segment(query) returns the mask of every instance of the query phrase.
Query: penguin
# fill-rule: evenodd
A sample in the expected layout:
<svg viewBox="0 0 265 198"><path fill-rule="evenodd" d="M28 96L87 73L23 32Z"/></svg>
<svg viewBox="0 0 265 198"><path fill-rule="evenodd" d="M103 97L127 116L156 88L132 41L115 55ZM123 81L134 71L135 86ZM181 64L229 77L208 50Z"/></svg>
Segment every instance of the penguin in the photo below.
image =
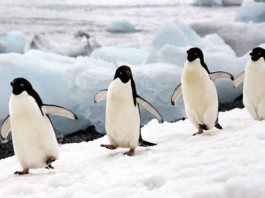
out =
<svg viewBox="0 0 265 198"><path fill-rule="evenodd" d="M48 115L49 114L64 116L65 117L76 120L77 116L69 110L59 106L44 104L38 94L34 89L29 81L23 78L16 78L11 82L12 92L9 102L9 114L5 119L1 127L1 133L2 139L6 139L10 131L12 132L12 136L14 151L17 158L23 169L22 171L16 171L15 174L21 175L29 173L29 169L44 168L52 168L54 167L50 164L59 158L59 148L53 127Z"/></svg>
<svg viewBox="0 0 265 198"><path fill-rule="evenodd" d="M265 84L265 49L264 49L260 47L256 47L251 51L250 56L251 57L248 61L245 67L245 71L244 71L237 76L234 81L234 86L236 87L241 83L244 81L243 86L243 103L245 107L251 116L256 120L260 120L260 121L265 119L265 90L260 86Z"/></svg>
<svg viewBox="0 0 265 198"><path fill-rule="evenodd" d="M234 80L233 76L229 73L221 71L210 73L208 68L204 61L203 53L200 48L195 47L191 48L187 51L187 60L185 63L181 78L181 83L175 89L172 95L171 100L173 106L178 97L183 94L184 103L185 109L187 116L193 125L198 128L198 132L194 133L193 136L198 134L202 134L205 130L209 130L215 127L222 130L222 126L218 122L218 97L216 88L213 80L220 79L227 79Z"/></svg>
<svg viewBox="0 0 265 198"><path fill-rule="evenodd" d="M115 149L119 147L130 148L125 154L130 156L134 155L135 150L138 145L147 146L151 146L156 144L145 141L142 139L140 131L140 116L139 105L141 105L156 117L160 121L158 122L163 122L162 116L160 114L153 106L144 99L137 95L136 88L130 67L125 65L121 65L123 66L118 67L115 73L113 81L109 85L107 90L102 90L97 93L94 98L95 104L103 100L106 100L105 124L105 128L110 144L104 144L100 146L110 149Z"/></svg>

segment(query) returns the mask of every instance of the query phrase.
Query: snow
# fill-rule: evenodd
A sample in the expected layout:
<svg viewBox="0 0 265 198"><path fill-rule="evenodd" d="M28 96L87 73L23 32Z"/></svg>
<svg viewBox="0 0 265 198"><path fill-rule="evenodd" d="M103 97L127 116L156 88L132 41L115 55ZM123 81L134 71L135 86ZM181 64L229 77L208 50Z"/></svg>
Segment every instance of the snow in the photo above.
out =
<svg viewBox="0 0 265 198"><path fill-rule="evenodd" d="M126 19L115 19L117 20L113 20L107 29L108 31L113 33L117 32L122 33L131 33L136 31L135 27L133 26L131 22Z"/></svg>
<svg viewBox="0 0 265 198"><path fill-rule="evenodd" d="M261 23L265 22L265 2L263 1L257 2L259 1L248 0L244 0L242 4L236 17L236 21L249 22Z"/></svg>
<svg viewBox="0 0 265 198"><path fill-rule="evenodd" d="M158 124L156 120L151 121L141 129L145 140L156 142L158 146L145 148L141 147L136 149L135 156L131 157L122 154L128 149L107 150L98 145L109 142L106 137L89 142L74 144L60 145L60 159L54 163L55 170L39 169L30 170L30 175L18 176L12 173L20 169L20 165L14 156L0 161L0 182L1 188L0 197L12 198L37 197L70 197L74 198L91 197L159 197L193 198L216 197L243 198L263 197L265 192L264 186L265 178L264 121L253 120L246 110L235 109L231 111L219 114L219 120L224 129L220 131L216 129L211 130L200 136L191 136L196 130L192 124L187 120L171 123Z"/></svg>

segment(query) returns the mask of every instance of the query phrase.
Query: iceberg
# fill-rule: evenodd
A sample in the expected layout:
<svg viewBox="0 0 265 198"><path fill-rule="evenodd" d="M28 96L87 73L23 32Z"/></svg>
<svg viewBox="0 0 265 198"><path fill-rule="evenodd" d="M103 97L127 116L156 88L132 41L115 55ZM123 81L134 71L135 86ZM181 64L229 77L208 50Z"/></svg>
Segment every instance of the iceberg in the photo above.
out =
<svg viewBox="0 0 265 198"><path fill-rule="evenodd" d="M25 37L23 33L22 32L14 31L12 32L11 32L3 34L0 35L0 53L13 53L11 52L18 53L24 53L25 41Z"/></svg>
<svg viewBox="0 0 265 198"><path fill-rule="evenodd" d="M265 1L260 1L244 0L236 16L236 21L248 22L261 23L265 22Z"/></svg>

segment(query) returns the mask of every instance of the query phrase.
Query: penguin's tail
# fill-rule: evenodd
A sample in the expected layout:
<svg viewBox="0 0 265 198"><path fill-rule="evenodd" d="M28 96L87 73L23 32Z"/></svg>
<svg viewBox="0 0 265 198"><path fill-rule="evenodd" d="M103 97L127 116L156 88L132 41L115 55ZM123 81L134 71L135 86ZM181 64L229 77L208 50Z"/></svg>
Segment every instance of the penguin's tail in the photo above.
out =
<svg viewBox="0 0 265 198"><path fill-rule="evenodd" d="M139 146L144 147L156 146L158 144L153 143L143 140L141 133L140 131L139 144Z"/></svg>
<svg viewBox="0 0 265 198"><path fill-rule="evenodd" d="M139 146L144 147L156 146L157 144L146 141L142 139L139 141Z"/></svg>

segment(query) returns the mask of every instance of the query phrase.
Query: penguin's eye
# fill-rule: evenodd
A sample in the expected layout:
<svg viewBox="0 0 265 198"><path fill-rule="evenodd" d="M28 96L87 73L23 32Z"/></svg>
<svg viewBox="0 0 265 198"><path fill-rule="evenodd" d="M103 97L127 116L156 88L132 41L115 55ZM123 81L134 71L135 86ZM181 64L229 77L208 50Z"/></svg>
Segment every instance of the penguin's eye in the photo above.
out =
<svg viewBox="0 0 265 198"><path fill-rule="evenodd" d="M120 75L124 74L122 73L124 72L119 72Z"/></svg>
<svg viewBox="0 0 265 198"><path fill-rule="evenodd" d="M21 83L20 86L23 87L24 87L24 83Z"/></svg>
<svg viewBox="0 0 265 198"><path fill-rule="evenodd" d="M197 56L199 54L196 53L193 55Z"/></svg>

